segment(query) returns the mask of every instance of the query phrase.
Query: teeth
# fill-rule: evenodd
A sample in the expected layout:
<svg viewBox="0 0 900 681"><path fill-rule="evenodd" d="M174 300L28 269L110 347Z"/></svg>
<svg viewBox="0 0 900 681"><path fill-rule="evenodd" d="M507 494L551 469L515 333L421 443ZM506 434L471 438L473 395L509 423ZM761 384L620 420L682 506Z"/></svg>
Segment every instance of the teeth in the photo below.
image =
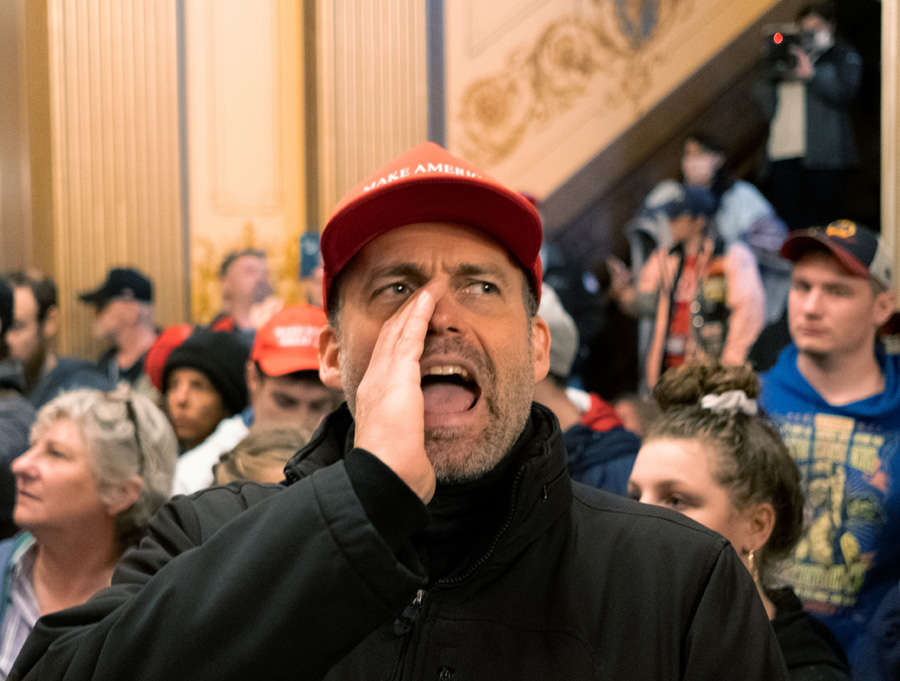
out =
<svg viewBox="0 0 900 681"><path fill-rule="evenodd" d="M437 375L441 376L458 375L464 380L471 380L469 372L459 365L439 365L428 368L424 373L424 375Z"/></svg>

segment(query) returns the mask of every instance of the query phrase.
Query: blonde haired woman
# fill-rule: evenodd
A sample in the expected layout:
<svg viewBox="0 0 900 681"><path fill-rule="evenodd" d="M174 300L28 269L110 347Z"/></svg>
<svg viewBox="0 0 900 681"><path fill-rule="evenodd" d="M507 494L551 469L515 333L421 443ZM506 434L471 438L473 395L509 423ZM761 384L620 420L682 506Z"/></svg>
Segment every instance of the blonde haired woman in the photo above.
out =
<svg viewBox="0 0 900 681"><path fill-rule="evenodd" d="M20 649L39 616L82 603L108 585L116 563L126 548L136 543L153 513L169 496L178 443L165 415L148 399L123 386L110 394L94 390L77 390L60 395L41 408L31 434L31 447L11 464L18 490L13 519L24 532L0 544L0 560L3 570L0 605L0 678L5 679Z"/></svg>

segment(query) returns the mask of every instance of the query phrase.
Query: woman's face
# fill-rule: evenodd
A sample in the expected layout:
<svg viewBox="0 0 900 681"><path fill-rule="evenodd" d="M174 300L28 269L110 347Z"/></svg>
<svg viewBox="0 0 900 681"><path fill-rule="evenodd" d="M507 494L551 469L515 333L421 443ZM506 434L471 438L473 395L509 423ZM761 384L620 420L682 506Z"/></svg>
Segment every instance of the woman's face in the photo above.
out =
<svg viewBox="0 0 900 681"><path fill-rule="evenodd" d="M62 529L111 516L101 497L92 464L93 460L79 427L71 419L61 418L51 424L49 428L34 440L30 449L13 461L11 468L17 482L17 495L13 521L21 527L33 532L45 529Z"/></svg>
<svg viewBox="0 0 900 681"><path fill-rule="evenodd" d="M716 173L723 164L725 159L722 154L707 149L695 140L689 139L685 142L682 159L682 173L686 184L710 188Z"/></svg>
<svg viewBox="0 0 900 681"><path fill-rule="evenodd" d="M742 559L748 546L746 517L732 503L729 492L715 480L713 467L716 454L709 444L698 439L660 438L646 441L638 453L628 485L629 496L641 502L670 508L687 516L720 534L730 541Z"/></svg>

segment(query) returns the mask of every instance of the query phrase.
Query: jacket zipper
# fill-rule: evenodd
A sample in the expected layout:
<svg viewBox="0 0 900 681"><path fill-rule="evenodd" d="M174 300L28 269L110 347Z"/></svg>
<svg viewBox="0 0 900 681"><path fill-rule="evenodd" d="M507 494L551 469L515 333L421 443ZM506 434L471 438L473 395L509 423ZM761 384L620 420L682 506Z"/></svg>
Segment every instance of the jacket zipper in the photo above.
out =
<svg viewBox="0 0 900 681"><path fill-rule="evenodd" d="M394 622L393 627L394 635L403 637L400 651L391 678L399 681L402 674L402 665L406 658L409 648L412 636L412 632L420 614L426 593L425 589L418 589L413 599L403 610L399 616Z"/></svg>
<svg viewBox="0 0 900 681"><path fill-rule="evenodd" d="M436 584L442 587L456 585L469 579L482 565L488 561L493 554L502 538L511 525L517 506L517 498L519 486L527 464L520 467L513 482L511 497L512 502L509 511L501 528L495 535L487 551L462 574L451 578L444 578L437 581Z"/></svg>

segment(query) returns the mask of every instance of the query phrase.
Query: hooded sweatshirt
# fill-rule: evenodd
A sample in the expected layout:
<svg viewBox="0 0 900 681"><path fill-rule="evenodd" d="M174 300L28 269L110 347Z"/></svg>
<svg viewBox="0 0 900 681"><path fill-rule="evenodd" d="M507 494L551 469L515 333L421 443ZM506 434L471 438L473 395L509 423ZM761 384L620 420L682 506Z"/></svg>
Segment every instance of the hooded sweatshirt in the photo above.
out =
<svg viewBox="0 0 900 681"><path fill-rule="evenodd" d="M807 495L806 532L787 564L786 578L811 612L818 615L832 629L852 660L854 647L885 592L900 579L900 457L897 450L900 439L900 356L875 352L885 379L884 392L843 406L830 406L797 369L797 348L792 343L782 351L775 366L763 375L762 406L775 421L804 478Z"/></svg>

